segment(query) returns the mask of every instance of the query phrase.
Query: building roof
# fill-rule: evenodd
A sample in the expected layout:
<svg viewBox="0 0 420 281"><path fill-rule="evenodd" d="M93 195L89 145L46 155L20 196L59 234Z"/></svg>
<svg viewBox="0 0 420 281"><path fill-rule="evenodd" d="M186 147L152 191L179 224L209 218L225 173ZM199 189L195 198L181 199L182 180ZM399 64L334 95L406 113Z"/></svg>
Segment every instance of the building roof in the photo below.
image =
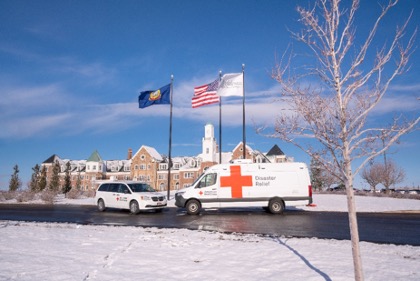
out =
<svg viewBox="0 0 420 281"><path fill-rule="evenodd" d="M95 150L87 160L89 162L102 162L102 159L99 154L97 150Z"/></svg>
<svg viewBox="0 0 420 281"><path fill-rule="evenodd" d="M56 161L60 161L61 160L59 156L55 154L54 154L51 156L42 163L45 164L52 164L56 162Z"/></svg>
<svg viewBox="0 0 420 281"><path fill-rule="evenodd" d="M272 156L285 155L281 149L276 145L274 145L269 151L266 155L267 156Z"/></svg>
<svg viewBox="0 0 420 281"><path fill-rule="evenodd" d="M105 165L106 169L107 172L124 172L124 167L130 167L131 163L131 159L129 160L109 160L105 161ZM113 170L114 168L114 171Z"/></svg>
<svg viewBox="0 0 420 281"><path fill-rule="evenodd" d="M248 145L246 143L246 152L247 150L249 154L253 153L254 150ZM237 146L233 149L233 151L237 150L239 147L243 146L243 142L241 141L240 141Z"/></svg>
<svg viewBox="0 0 420 281"><path fill-rule="evenodd" d="M149 155L157 161L159 162L163 160L162 156L159 154L155 148L143 145L140 148L133 157L134 159L136 156L141 150L143 147L149 154Z"/></svg>

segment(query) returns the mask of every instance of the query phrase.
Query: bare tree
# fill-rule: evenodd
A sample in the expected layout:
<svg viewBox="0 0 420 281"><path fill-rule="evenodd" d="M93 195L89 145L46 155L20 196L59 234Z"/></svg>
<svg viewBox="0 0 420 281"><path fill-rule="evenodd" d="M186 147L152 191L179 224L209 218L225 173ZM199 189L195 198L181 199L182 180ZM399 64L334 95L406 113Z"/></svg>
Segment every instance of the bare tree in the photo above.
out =
<svg viewBox="0 0 420 281"><path fill-rule="evenodd" d="M405 177L405 173L403 169L397 166L394 161L390 160L388 160L384 166L383 171L383 175L381 181L381 182L384 186L387 193L391 192L390 191L390 187L403 181Z"/></svg>
<svg viewBox="0 0 420 281"><path fill-rule="evenodd" d="M361 176L371 187L372 191L376 191L376 186L381 183L385 188L386 192L389 193L390 187L403 181L405 177L405 173L403 169L397 166L394 161L389 160L385 163L375 163L363 169Z"/></svg>
<svg viewBox="0 0 420 281"><path fill-rule="evenodd" d="M376 192L376 186L381 183L382 180L384 176L384 165L380 163L374 163L368 166L367 166L362 170L361 177L368 183L370 187L373 192Z"/></svg>
<svg viewBox="0 0 420 281"><path fill-rule="evenodd" d="M403 135L416 128L420 118L417 111L410 121L400 116L389 119L390 124L376 127L367 121L374 108L380 103L393 80L407 70L409 58L412 52L416 30L411 37L404 37L411 14L402 26L396 28L395 33L389 32L388 42L378 49L377 31L383 19L389 10L397 4L398 0L390 0L381 10L373 25L360 45L356 43L355 15L359 7L359 0L353 0L350 8L343 10L340 6L340 0L317 0L312 8L307 9L302 7L297 8L303 28L301 32L291 33L296 40L305 44L314 56L314 63L311 67L311 58L305 56L305 65L300 64L298 68L291 68L292 61L297 56L292 50L286 51L273 69L272 77L282 85L281 100L288 106L276 119L274 132L265 134L297 145L312 157L321 149L326 153L319 154L319 161L328 171L345 184L346 189L355 279L364 280L359 243L359 237L353 187L353 179L363 168L371 160L385 151ZM304 139L317 139L317 144L310 142L304 144ZM372 51L375 59L371 60Z"/></svg>

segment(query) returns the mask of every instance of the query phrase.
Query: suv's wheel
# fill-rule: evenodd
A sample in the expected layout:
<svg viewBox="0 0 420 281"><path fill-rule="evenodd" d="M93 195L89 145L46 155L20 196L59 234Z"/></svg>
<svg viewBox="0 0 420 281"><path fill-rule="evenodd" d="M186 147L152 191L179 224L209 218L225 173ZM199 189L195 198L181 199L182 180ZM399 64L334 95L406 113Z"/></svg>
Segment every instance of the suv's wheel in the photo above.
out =
<svg viewBox="0 0 420 281"><path fill-rule="evenodd" d="M187 213L190 215L195 215L199 214L201 207L201 206L198 200L192 199L193 200L188 201L186 205Z"/></svg>
<svg viewBox="0 0 420 281"><path fill-rule="evenodd" d="M97 203L98 210L101 212L103 212L106 208L105 204L103 200L104 199L99 199Z"/></svg>
<svg viewBox="0 0 420 281"><path fill-rule="evenodd" d="M138 214L140 210L139 207L139 205L137 201L134 200L130 202L130 212L133 214Z"/></svg>
<svg viewBox="0 0 420 281"><path fill-rule="evenodd" d="M271 213L274 214L279 214L283 213L284 209L284 205L283 201L279 198L274 198L270 200L268 207Z"/></svg>

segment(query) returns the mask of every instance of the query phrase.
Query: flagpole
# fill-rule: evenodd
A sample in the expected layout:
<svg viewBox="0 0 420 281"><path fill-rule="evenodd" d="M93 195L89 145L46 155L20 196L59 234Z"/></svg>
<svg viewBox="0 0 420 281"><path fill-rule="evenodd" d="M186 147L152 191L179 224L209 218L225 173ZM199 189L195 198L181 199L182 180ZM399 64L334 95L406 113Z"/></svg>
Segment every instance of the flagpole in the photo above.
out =
<svg viewBox="0 0 420 281"><path fill-rule="evenodd" d="M244 74L245 64L242 64L243 84L243 159L246 159L246 141L245 124L245 91Z"/></svg>
<svg viewBox="0 0 420 281"><path fill-rule="evenodd" d="M222 164L222 97L219 97L219 164ZM222 75L222 71L219 71L219 83L220 83Z"/></svg>
<svg viewBox="0 0 420 281"><path fill-rule="evenodd" d="M168 202L170 198L170 196L171 170L172 162L171 157L171 153L172 133L172 103L173 85L173 81L174 77L175 76L171 75L170 94L170 117L169 136L169 143L168 162L168 178L167 197Z"/></svg>

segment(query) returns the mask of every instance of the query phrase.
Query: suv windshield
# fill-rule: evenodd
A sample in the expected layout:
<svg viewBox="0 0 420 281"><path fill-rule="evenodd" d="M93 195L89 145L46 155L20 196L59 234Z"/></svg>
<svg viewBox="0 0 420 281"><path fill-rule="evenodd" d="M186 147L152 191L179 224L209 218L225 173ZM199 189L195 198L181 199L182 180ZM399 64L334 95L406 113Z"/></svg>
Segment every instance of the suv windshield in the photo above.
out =
<svg viewBox="0 0 420 281"><path fill-rule="evenodd" d="M135 192L155 192L155 191L152 187L147 184L143 183L131 183L133 184L128 184L132 191Z"/></svg>

